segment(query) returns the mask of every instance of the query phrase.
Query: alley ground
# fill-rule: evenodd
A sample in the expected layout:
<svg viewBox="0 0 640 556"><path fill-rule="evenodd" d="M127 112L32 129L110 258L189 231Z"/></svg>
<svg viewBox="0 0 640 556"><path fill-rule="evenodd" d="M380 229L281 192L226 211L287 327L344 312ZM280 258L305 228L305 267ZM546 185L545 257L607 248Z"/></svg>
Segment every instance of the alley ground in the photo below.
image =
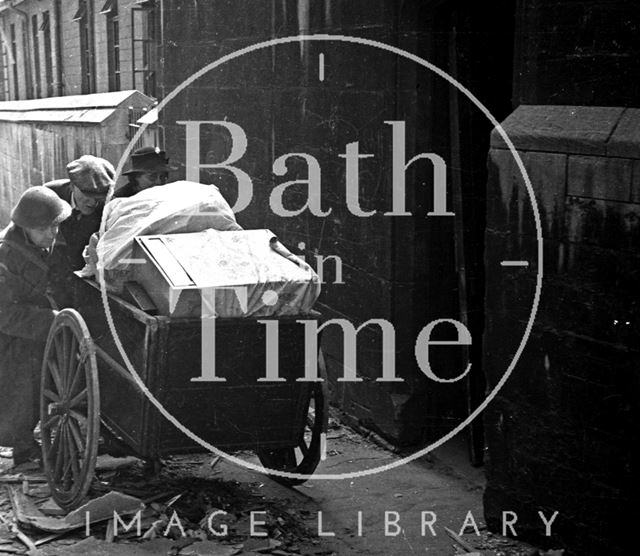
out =
<svg viewBox="0 0 640 556"><path fill-rule="evenodd" d="M340 480L313 480L294 488L285 487L265 476L206 454L171 457L158 477L146 476L139 462L116 470L113 461L102 461L92 493L96 496L109 490L117 490L149 501L142 520L142 537L133 530L114 539L113 525L105 522L92 525L88 539L83 528L40 545L32 554L51 555L84 554L100 556L150 554L197 555L270 554L281 556L292 554L331 555L365 554L374 556L416 554L443 556L474 553L487 556L543 554L533 548L487 533L482 518L483 472L468 465L462 441L459 437L432 454L392 470L360 478ZM348 428L334 423L329 432L327 459L318 468L317 473L342 473L376 467L397 461L399 456L370 441ZM0 523L0 554L26 553L25 547ZM29 484L23 483L20 488L38 499L37 504L45 503L47 487L36 478ZM0 494L0 514L10 521L13 516L9 496ZM209 522L218 533L226 526L229 533L222 538L207 534L206 519L215 510L220 513ZM421 512L433 512L435 537L427 526L423 536ZM480 536L470 527L457 539L470 512L477 524ZM46 539L46 535L31 528L20 526L31 540ZM250 535L252 514L255 532L266 532L267 536ZM169 527L174 509L180 521ZM0 459L0 465L6 470L11 460ZM247 453L241 456L257 463L255 456ZM389 524L385 532L385 511ZM358 511L362 515L359 527Z"/></svg>

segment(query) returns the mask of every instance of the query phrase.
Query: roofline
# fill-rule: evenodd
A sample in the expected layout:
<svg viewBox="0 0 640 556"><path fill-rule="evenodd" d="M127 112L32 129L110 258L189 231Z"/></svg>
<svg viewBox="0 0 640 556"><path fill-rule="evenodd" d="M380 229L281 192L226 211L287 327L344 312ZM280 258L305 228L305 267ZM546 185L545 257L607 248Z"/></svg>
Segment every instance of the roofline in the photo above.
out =
<svg viewBox="0 0 640 556"><path fill-rule="evenodd" d="M0 102L0 111L22 112L57 110L106 109L117 107L128 98L134 95L139 95L148 100L150 107L154 101L152 98L137 90L130 90L87 94L83 95L70 95L55 97L48 97L37 99L31 99L11 100ZM112 100L108 100L110 96ZM95 102L91 101L95 98Z"/></svg>

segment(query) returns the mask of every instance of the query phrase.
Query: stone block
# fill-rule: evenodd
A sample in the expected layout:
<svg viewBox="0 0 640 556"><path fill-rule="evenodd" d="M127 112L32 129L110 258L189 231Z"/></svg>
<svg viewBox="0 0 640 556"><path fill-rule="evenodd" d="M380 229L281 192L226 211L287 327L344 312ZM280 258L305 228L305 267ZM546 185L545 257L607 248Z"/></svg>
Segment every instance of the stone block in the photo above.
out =
<svg viewBox="0 0 640 556"><path fill-rule="evenodd" d="M607 142L625 109L618 107L536 105L521 105L502 123L502 127L517 150L531 150L558 153L589 154L606 155ZM498 131L494 130L491 135L491 148L506 148L506 144Z"/></svg>
<svg viewBox="0 0 640 556"><path fill-rule="evenodd" d="M640 109L636 108L626 108L623 113L612 135L608 141L606 151L608 156L615 157L623 157L636 159L640 159Z"/></svg>
<svg viewBox="0 0 640 556"><path fill-rule="evenodd" d="M630 199L633 160L625 158L597 157L589 156L575 156L568 156L567 195L626 202Z"/></svg>
<svg viewBox="0 0 640 556"><path fill-rule="evenodd" d="M633 165L633 169L631 185L631 202L636 203L640 203L640 160L636 160Z"/></svg>
<svg viewBox="0 0 640 556"><path fill-rule="evenodd" d="M492 148L489 153L488 167L487 204L487 225L489 229L517 234L536 236L535 215L533 204L523 176L517 163L510 151ZM553 153L523 152L519 153L534 191L537 210L540 217L542 238L557 238L562 234L566 172L566 155Z"/></svg>
<svg viewBox="0 0 640 556"><path fill-rule="evenodd" d="M568 241L574 243L595 245L604 248L633 253L640 253L640 205L636 204L575 197L569 197L566 205L565 218L565 234Z"/></svg>
<svg viewBox="0 0 640 556"><path fill-rule="evenodd" d="M490 529L499 532L502 511L509 509L518 513L518 536L541 538L536 510L544 508L560 513L554 532L554 541L565 543L581 554L620 554L611 534L624 535L625 528L631 521L635 477L632 438L637 436L638 395L640 386L635 369L640 361L640 355L633 344L626 346L589 338L572 320L566 324L566 316L582 307L575 299L562 306L564 296L559 279L553 286L546 285L542 295L549 295L517 368L484 415L488 455L486 462L488 485L484 496L486 521ZM490 386L499 378L497 360L504 355L504 336L496 334L496 327L489 323L485 339L485 365ZM570 330L566 332L557 329L565 323ZM611 300L603 300L598 303L606 306Z"/></svg>

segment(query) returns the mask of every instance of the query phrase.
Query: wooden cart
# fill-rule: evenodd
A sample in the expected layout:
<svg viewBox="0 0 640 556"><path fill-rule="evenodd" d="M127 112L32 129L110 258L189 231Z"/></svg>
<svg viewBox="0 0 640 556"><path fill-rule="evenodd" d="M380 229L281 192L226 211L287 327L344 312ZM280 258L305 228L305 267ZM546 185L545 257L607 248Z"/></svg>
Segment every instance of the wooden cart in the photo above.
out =
<svg viewBox="0 0 640 556"><path fill-rule="evenodd" d="M326 379L320 354L319 374L323 382L296 382L304 373L304 326L292 318L279 318L279 373L285 382L258 382L265 373L265 326L253 318L216 319L216 374L227 382L194 382L189 380L201 374L201 322L199 318L177 318L152 315L110 293L109 302L114 324L130 361L148 388L172 415L190 430L211 444L226 451L253 450L266 468L310 475L320 460L322 436L326 431L328 417L327 410ZM121 359L108 326L98 285L92 281L77 279L74 308L61 311L54 321L47 340L42 369L40 406L43 465L54 499L64 509L73 509L83 501L92 482L100 439L119 438L130 452L149 461L158 461L163 455L202 451L201 447L189 439L160 414L137 385ZM290 485L303 480L285 479Z"/></svg>

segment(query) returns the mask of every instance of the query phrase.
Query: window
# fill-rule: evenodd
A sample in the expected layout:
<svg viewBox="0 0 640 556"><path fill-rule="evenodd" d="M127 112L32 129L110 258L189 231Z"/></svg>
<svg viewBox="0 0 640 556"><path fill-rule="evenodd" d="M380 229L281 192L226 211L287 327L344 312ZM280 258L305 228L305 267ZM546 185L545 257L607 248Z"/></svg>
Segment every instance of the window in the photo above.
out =
<svg viewBox="0 0 640 556"><path fill-rule="evenodd" d="M9 85L9 66L8 53L7 46L3 40L1 47L0 57L0 101L10 100Z"/></svg>
<svg viewBox="0 0 640 556"><path fill-rule="evenodd" d="M18 76L17 57L17 46L16 37L15 24L11 24L10 27L11 49L13 60L13 79L14 95L14 99L20 99L19 86Z"/></svg>
<svg viewBox="0 0 640 556"><path fill-rule="evenodd" d="M26 93L26 98L30 99L33 98L33 93L32 70L30 64L31 60L29 54L30 50L29 39L28 19L22 21L22 43L23 52L28 54L23 55L24 67L25 85Z"/></svg>
<svg viewBox="0 0 640 556"><path fill-rule="evenodd" d="M145 0L136 2L131 11L132 45L132 72L133 88L141 89L146 94L152 97L156 97L157 46L157 26L156 22L157 12L154 0Z"/></svg>
<svg viewBox="0 0 640 556"><path fill-rule="evenodd" d="M9 79L10 65L13 64L13 58L10 50L11 46L5 31L4 27L0 26L0 36L1 40L0 49L0 100L10 100L10 84Z"/></svg>
<svg viewBox="0 0 640 556"><path fill-rule="evenodd" d="M93 6L92 1L84 0L79 0L78 5L78 9L72 20L79 23L80 39L81 83L81 90L82 94L92 93L96 92L95 57L94 39Z"/></svg>
<svg viewBox="0 0 640 556"><path fill-rule="evenodd" d="M107 0L100 13L106 15L107 35L108 67L108 83L109 91L119 91L121 87L120 52L120 36L118 6L117 0Z"/></svg>
<svg viewBox="0 0 640 556"><path fill-rule="evenodd" d="M39 30L37 18L37 15L32 15L32 34L33 42L32 46L33 50L33 57L35 77L34 82L34 92L35 98L40 98L41 94L41 70L40 61Z"/></svg>
<svg viewBox="0 0 640 556"><path fill-rule="evenodd" d="M42 22L40 28L43 33L43 45L45 68L45 76L47 88L47 96L50 97L54 95L53 72L53 52L51 35L50 16L49 11L44 11L42 15Z"/></svg>

